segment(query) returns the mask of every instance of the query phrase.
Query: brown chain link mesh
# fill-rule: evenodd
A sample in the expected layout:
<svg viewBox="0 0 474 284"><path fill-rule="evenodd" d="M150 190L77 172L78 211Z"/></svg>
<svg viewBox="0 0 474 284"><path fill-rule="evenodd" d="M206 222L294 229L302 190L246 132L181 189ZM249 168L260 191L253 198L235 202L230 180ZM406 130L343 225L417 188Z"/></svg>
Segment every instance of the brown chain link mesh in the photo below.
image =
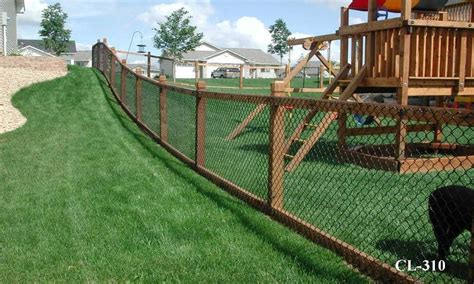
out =
<svg viewBox="0 0 474 284"><path fill-rule="evenodd" d="M316 100L216 93L190 90L163 84L139 76L140 81L141 124L152 130L156 136L167 134L161 140L194 161L199 134L205 133L205 140L196 169L225 187L243 195L244 199L311 239L341 254L348 262L377 280L396 280L436 282L467 282L474 260L472 231L474 160L474 111L416 106L403 107L391 104L342 102L335 100ZM121 99L121 73L126 72L126 93L123 102L136 117L137 113L136 75L117 63L114 90ZM119 61L104 44L96 44L93 49L94 66L101 70L110 81L110 61ZM447 258L445 271L408 271L407 261L402 272L394 269L398 260L411 261L414 267L424 265L425 260L438 260L439 256ZM204 99L205 110L197 108L197 98ZM164 91L166 101L160 100L160 90ZM203 127L195 124L198 120L204 121Z"/></svg>

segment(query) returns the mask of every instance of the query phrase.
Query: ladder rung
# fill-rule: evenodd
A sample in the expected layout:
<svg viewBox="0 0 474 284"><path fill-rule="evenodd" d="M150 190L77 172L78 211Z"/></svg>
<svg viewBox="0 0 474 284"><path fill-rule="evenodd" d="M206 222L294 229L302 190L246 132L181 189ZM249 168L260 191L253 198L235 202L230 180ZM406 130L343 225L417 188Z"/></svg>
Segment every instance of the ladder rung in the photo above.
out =
<svg viewBox="0 0 474 284"><path fill-rule="evenodd" d="M294 155L287 154L284 155L285 157L294 158Z"/></svg>

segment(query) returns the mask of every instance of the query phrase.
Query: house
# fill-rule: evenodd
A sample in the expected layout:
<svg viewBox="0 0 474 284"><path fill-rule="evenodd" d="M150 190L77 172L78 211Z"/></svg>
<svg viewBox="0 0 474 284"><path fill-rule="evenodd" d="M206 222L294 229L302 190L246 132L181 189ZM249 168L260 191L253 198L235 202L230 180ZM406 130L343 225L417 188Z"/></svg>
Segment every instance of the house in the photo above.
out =
<svg viewBox="0 0 474 284"><path fill-rule="evenodd" d="M67 64L71 65L75 65L83 67L92 67L92 51L90 50L81 50L71 54L64 54L59 56L65 60L66 60Z"/></svg>
<svg viewBox="0 0 474 284"><path fill-rule="evenodd" d="M135 72L137 73L138 69L139 70L144 74L142 75L147 75L147 64L145 63L134 63L130 64L127 64L127 66ZM155 78L159 77L160 73L160 69L159 66L152 64L151 63L150 70L150 78Z"/></svg>
<svg viewBox="0 0 474 284"><path fill-rule="evenodd" d="M1 0L0 3L0 54L4 55L8 55L17 52L17 14L22 14L25 10L25 5L24 0Z"/></svg>
<svg viewBox="0 0 474 284"><path fill-rule="evenodd" d="M237 67L244 66L244 71L243 76L246 78L277 78L277 71L281 66L278 61L271 55L259 49L243 48L221 48L206 42L202 42L195 50L185 53L181 62L175 63L176 73L176 78L195 78L195 63L200 62L199 73L199 78L211 78L211 73L220 66L225 67ZM172 77L173 71L173 61L165 59L160 59L160 67L162 74Z"/></svg>
<svg viewBox="0 0 474 284"><path fill-rule="evenodd" d="M77 51L75 41L69 41L66 48L66 51L59 56L65 60L67 64L72 65L76 65L84 67L92 67L92 51ZM55 57L54 51L46 48L43 40L29 39L18 39L18 51L21 55L26 56L42 56Z"/></svg>
<svg viewBox="0 0 474 284"><path fill-rule="evenodd" d="M55 52L51 49L47 49L43 40L41 39L18 39L18 48L20 53L25 56L55 56ZM65 55L69 55L77 53L75 41L69 41L67 45L66 50L63 54Z"/></svg>

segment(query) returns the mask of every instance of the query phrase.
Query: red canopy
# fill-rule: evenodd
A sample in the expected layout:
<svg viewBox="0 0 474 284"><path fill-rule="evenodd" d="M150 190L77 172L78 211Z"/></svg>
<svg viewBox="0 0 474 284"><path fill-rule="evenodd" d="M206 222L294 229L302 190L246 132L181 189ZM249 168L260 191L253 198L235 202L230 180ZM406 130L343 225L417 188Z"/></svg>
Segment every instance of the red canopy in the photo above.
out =
<svg viewBox="0 0 474 284"><path fill-rule="evenodd" d="M368 9L368 0L353 0L349 7L351 9L363 11L367 11ZM385 2L387 0L376 0L377 4L377 8L381 8Z"/></svg>

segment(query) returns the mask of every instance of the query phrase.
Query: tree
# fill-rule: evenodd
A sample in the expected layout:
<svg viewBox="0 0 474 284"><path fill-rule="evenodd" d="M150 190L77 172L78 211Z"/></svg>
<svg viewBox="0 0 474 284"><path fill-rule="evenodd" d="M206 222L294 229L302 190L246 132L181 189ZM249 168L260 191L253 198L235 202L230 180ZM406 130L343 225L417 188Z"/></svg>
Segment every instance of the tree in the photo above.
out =
<svg viewBox="0 0 474 284"><path fill-rule="evenodd" d="M70 39L71 31L65 28L66 18L67 20L68 16L65 12L63 12L60 3L55 3L57 4L50 5L42 11L42 18L41 25L42 29L39 31L39 35L43 38L44 43L47 50L53 50L57 56L63 53L67 50L67 46Z"/></svg>
<svg viewBox="0 0 474 284"><path fill-rule="evenodd" d="M281 19L277 19L274 24L270 26L269 31L272 38L272 42L268 46L268 51L269 53L278 55L280 58L280 62L282 65L283 56L289 53L291 48L288 44L287 41L291 33L287 27L286 23Z"/></svg>
<svg viewBox="0 0 474 284"><path fill-rule="evenodd" d="M168 15L165 21L158 23L158 28L153 28L156 32L154 39L154 47L163 50L163 55L173 59L173 80L175 80L175 61L179 61L183 59L183 54L196 48L200 43L203 37L203 34L197 32L197 27L190 24L190 20L193 16L190 16L188 11L183 8L181 8Z"/></svg>

